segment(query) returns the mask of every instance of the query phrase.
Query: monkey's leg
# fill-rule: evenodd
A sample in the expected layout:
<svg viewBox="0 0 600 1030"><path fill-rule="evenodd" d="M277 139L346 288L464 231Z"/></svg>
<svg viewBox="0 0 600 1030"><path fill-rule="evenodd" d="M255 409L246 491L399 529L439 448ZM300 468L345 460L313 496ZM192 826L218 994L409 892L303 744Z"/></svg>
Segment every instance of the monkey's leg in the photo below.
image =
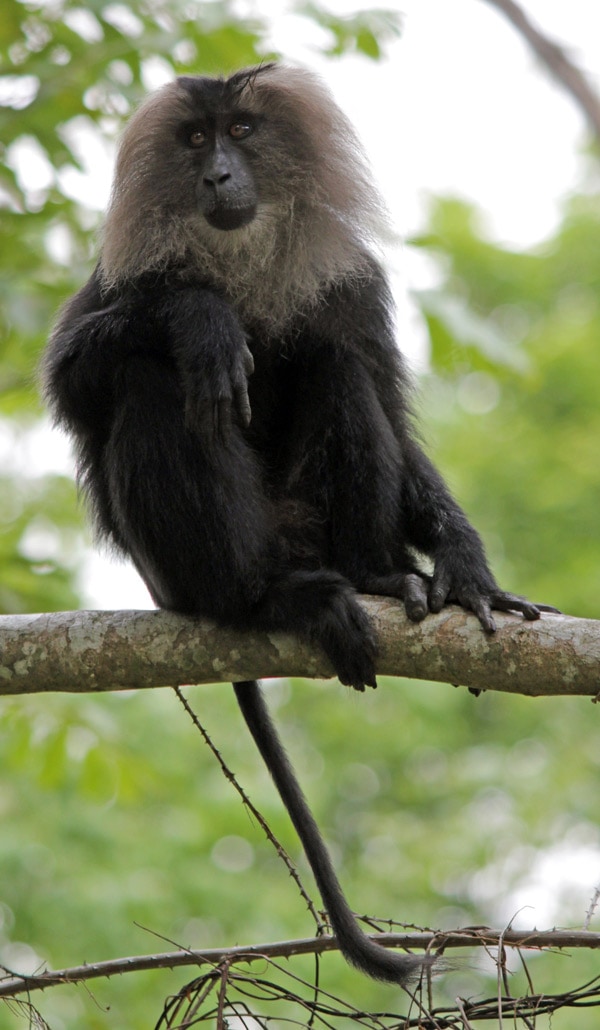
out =
<svg viewBox="0 0 600 1030"><path fill-rule="evenodd" d="M419 619L426 615L428 585L410 554L404 548L398 528L398 512L401 506L403 461L400 444L383 410L372 379L362 364L351 352L325 347L299 360L293 442L282 491L314 507L326 523L329 563L350 580L362 592L387 594L403 599L410 618Z"/></svg>
<svg viewBox="0 0 600 1030"><path fill-rule="evenodd" d="M234 626L295 632L321 643L342 681L360 689L375 683L373 630L348 581L328 570L305 572L285 566L275 513L264 491L259 463L236 425L223 441L217 437L209 445L185 424L183 395L176 374L167 364L140 355L124 363L114 425L105 450L105 474L115 522L125 546L159 606L217 619Z"/></svg>
<svg viewBox="0 0 600 1030"><path fill-rule="evenodd" d="M407 440L404 449L406 468L403 513L404 530L412 544L434 559L434 569L429 590L428 604L431 611L438 612L448 603L457 603L477 616L484 630L494 632L495 626L492 610L520 612L526 620L538 620L542 611L557 612L552 606L533 604L525 598L500 590L489 567L481 538L469 522L465 514L449 492L441 476L413 440Z"/></svg>

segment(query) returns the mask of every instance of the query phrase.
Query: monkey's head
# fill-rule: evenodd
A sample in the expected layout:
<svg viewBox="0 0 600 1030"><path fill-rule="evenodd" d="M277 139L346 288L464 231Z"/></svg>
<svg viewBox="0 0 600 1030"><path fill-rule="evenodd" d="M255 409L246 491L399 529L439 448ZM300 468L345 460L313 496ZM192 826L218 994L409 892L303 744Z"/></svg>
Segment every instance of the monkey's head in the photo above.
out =
<svg viewBox="0 0 600 1030"><path fill-rule="evenodd" d="M259 205L273 199L275 181L264 173L273 156L274 125L265 115L264 91L256 86L258 76L267 76L270 66L261 69L239 73L228 80L199 77L182 77L165 87L145 103L131 120L123 136L116 173L117 189L124 189L131 180L138 192L138 200L150 213L171 216L201 216L209 226L222 232L238 230L250 224L256 216ZM278 169L280 179L284 169ZM203 231L199 220L198 231Z"/></svg>
<svg viewBox="0 0 600 1030"><path fill-rule="evenodd" d="M322 283L355 265L366 240L378 234L381 212L378 196L352 127L318 77L302 69L267 64L235 73L229 78L181 77L150 96L130 120L121 139L111 203L105 226L101 265L104 281L115 285L142 272L176 266L218 281L233 298L256 294L265 278L277 283L278 294L287 289L312 296Z"/></svg>

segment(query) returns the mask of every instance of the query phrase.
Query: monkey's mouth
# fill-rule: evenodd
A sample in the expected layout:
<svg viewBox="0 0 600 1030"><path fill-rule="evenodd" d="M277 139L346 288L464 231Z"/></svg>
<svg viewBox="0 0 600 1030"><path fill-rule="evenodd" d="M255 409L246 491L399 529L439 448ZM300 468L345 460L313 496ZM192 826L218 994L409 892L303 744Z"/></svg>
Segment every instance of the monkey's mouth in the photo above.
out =
<svg viewBox="0 0 600 1030"><path fill-rule="evenodd" d="M233 207L217 206L208 211L204 211L204 216L209 225L224 232L241 228L251 223L256 215L256 205L251 206Z"/></svg>

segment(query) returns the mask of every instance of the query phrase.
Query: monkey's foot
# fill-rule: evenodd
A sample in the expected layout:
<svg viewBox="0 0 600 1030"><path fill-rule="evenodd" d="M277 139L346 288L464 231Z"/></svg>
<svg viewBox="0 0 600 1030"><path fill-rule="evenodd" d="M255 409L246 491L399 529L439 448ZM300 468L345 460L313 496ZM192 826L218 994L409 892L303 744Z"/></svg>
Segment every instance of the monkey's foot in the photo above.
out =
<svg viewBox="0 0 600 1030"><path fill-rule="evenodd" d="M376 633L370 618L359 603L354 588L342 575L329 570L305 571L297 570L279 577L270 583L258 608L253 614L253 624L268 630L280 630L297 633L318 643L324 650L341 682L363 692L366 686L376 687L375 659L376 653Z"/></svg>

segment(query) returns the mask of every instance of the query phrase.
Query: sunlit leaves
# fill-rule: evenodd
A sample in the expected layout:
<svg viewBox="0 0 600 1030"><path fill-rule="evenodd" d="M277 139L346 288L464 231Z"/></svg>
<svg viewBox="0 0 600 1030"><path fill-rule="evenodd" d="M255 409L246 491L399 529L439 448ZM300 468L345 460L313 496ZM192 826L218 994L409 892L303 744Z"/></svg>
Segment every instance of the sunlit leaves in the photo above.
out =
<svg viewBox="0 0 600 1030"><path fill-rule="evenodd" d="M423 310L431 331L433 365L444 377L429 380L426 390L438 436L436 450L469 512L479 512L479 525L489 536L499 573L515 587L577 615L598 615L600 552L597 508L600 489L598 385L600 381L600 256L600 195L576 198L566 207L564 224L555 236L532 253L514 253L488 241L479 227L476 213L460 201L437 202L431 215L431 234L418 241L443 263L446 281L437 293L423 295ZM479 407L462 403L463 387L476 368L495 378L501 388L502 404ZM489 346L490 333L496 344L492 351ZM501 526L504 545L497 537Z"/></svg>
<svg viewBox="0 0 600 1030"><path fill-rule="evenodd" d="M329 33L331 41L325 48L326 52L333 56L339 56L348 52L357 52L375 60L381 57L386 43L400 35L402 26L402 16L395 11L380 9L368 9L342 17L336 17L317 4L297 4L296 13L309 17Z"/></svg>

